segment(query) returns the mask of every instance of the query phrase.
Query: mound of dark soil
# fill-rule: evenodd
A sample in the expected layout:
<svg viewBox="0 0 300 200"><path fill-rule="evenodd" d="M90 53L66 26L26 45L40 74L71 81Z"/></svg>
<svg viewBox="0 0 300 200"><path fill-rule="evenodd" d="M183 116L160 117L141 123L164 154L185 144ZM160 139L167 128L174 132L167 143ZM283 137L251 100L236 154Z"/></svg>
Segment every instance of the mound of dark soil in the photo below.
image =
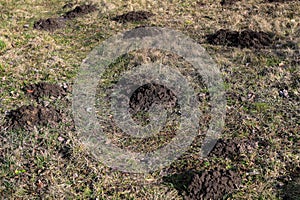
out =
<svg viewBox="0 0 300 200"><path fill-rule="evenodd" d="M122 15L117 16L113 18L112 19L112 20L123 23L130 22L135 22L147 20L152 16L155 15L150 12L146 11L132 11L127 13L126 13Z"/></svg>
<svg viewBox="0 0 300 200"><path fill-rule="evenodd" d="M237 156L244 153L250 153L256 149L258 148L259 142L258 142L251 140L241 139L237 139L233 138L235 139L229 139L225 140L220 138L209 155L210 156L224 157L232 159Z"/></svg>
<svg viewBox="0 0 300 200"><path fill-rule="evenodd" d="M65 19L63 18L49 18L47 19L41 19L35 22L34 25L34 29L40 30L53 31L57 29L65 27Z"/></svg>
<svg viewBox="0 0 300 200"><path fill-rule="evenodd" d="M188 188L187 194L185 195L185 199L190 200L202 200L211 199L215 200L222 199L223 196L228 194L232 192L233 190L238 188L241 183L241 178L239 174L231 170L227 170L221 169L216 168L216 169L208 171L204 171L201 175L198 175L198 174L194 176L192 181Z"/></svg>
<svg viewBox="0 0 300 200"><path fill-rule="evenodd" d="M61 113L57 110L51 107L47 107L37 106L37 107L30 105L26 106L23 106L15 110L10 111L8 117L7 115L8 120L7 125L9 130L16 129L30 129L34 126L41 125L54 124L54 125L62 121L62 117Z"/></svg>
<svg viewBox="0 0 300 200"><path fill-rule="evenodd" d="M33 84L26 86L23 89L25 92L29 97L37 100L42 97L51 97L60 98L66 96L66 89L63 88L56 84L47 83L45 82L40 82L42 83Z"/></svg>
<svg viewBox="0 0 300 200"><path fill-rule="evenodd" d="M67 12L62 16L64 17L56 18L40 19L34 23L34 29L50 31L53 31L57 29L65 27L66 21L67 20L74 19L74 18L82 16L95 11L97 10L97 7L93 5L89 4L90 5L83 5L77 6L72 10Z"/></svg>
<svg viewBox="0 0 300 200"><path fill-rule="evenodd" d="M94 5L88 4L90 5L84 5L76 6L73 10L66 12L66 15L65 13L64 18L68 19L72 19L78 17L88 14L97 10L97 7Z"/></svg>
<svg viewBox="0 0 300 200"><path fill-rule="evenodd" d="M241 0L222 0L220 3L222 6L231 5Z"/></svg>
<svg viewBox="0 0 300 200"><path fill-rule="evenodd" d="M177 102L177 99L175 95L171 90L164 86L154 83L150 83L152 84L146 84L140 87L134 92L130 98L130 102L129 104L131 113L134 114L140 111L148 111L152 104L160 104L165 106L166 107L171 108L175 106Z"/></svg>
<svg viewBox="0 0 300 200"><path fill-rule="evenodd" d="M217 33L211 34L206 36L206 39L209 44L218 45L230 46L234 47L247 48L261 48L272 45L273 43L273 35L269 33L267 33L260 31L258 32L250 30L245 30L240 32L236 31L231 31L227 29L222 29L215 32Z"/></svg>

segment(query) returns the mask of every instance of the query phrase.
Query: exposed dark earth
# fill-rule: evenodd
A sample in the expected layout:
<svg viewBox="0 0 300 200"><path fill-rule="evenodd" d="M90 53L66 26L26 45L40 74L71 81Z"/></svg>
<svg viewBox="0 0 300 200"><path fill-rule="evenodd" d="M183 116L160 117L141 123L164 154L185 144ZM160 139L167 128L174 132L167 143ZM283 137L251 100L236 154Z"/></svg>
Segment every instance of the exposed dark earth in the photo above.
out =
<svg viewBox="0 0 300 200"><path fill-rule="evenodd" d="M268 144L264 142L259 142L254 140L240 139L232 138L234 139L219 139L217 143L214 147L212 151L210 152L209 156L223 157L226 158L233 159L244 153L251 153L256 150L260 146L264 146L265 148Z"/></svg>
<svg viewBox="0 0 300 200"><path fill-rule="evenodd" d="M40 99L44 98L61 99L67 95L68 89L67 87L63 87L58 85L45 82L40 82L40 83L28 85L23 88L23 90L28 97L35 100L38 104L37 106L31 105L25 105L18 108L14 110L9 111L7 117L6 115L7 121L5 125L8 130L21 129L25 129L29 130L36 126L56 125L57 123L62 122L64 117L61 111L56 109L50 105L44 106L40 105Z"/></svg>
<svg viewBox="0 0 300 200"><path fill-rule="evenodd" d="M150 83L152 84L147 84L140 87L135 91L134 92L130 98L130 104L129 102L130 111L133 115L134 114L140 111L148 111L152 104L160 104L170 108L175 106L177 102L177 99L175 95L171 90L166 87L162 85L159 85L155 83Z"/></svg>
<svg viewBox="0 0 300 200"><path fill-rule="evenodd" d="M76 6L73 10L66 12L66 15L65 13L64 18L68 19L72 19L78 17L88 14L97 10L97 7L93 5L90 4L86 5Z"/></svg>
<svg viewBox="0 0 300 200"><path fill-rule="evenodd" d="M65 27L66 21L64 18L50 18L46 19L41 19L35 22L34 25L34 29L41 30L49 31L53 31L57 29Z"/></svg>
<svg viewBox="0 0 300 200"><path fill-rule="evenodd" d="M222 6L231 5L241 0L222 0L220 3Z"/></svg>
<svg viewBox="0 0 300 200"><path fill-rule="evenodd" d="M69 20L88 14L97 10L97 9L94 5L88 4L89 5L84 5L76 6L74 9L67 12L61 17L53 18L41 19L35 22L34 25L34 29L41 30L49 31L53 31L57 29L65 27L67 19L68 20ZM63 6L65 7L63 9L68 7Z"/></svg>
<svg viewBox="0 0 300 200"><path fill-rule="evenodd" d="M90 13L98 10L98 8L91 4L87 4L89 5L84 5L76 6L74 9L67 12L61 17L56 17L44 19L37 20L34 24L34 29L40 30L53 31L57 29L65 27L66 23L67 20L71 20L75 18L83 16ZM154 15L153 13L146 11L132 11L127 13L113 17L112 20L115 21L122 23L132 22L136 22L148 20L150 17ZM67 8L66 4L63 9ZM71 6L73 5L68 5Z"/></svg>
<svg viewBox="0 0 300 200"><path fill-rule="evenodd" d="M38 125L44 126L49 124L50 125L55 125L60 122L62 121L63 117L61 113L59 111L52 107L48 107L38 106L29 105L27 106L23 106L15 110L10 111L7 117L7 122L6 126L8 127L8 130L21 129L26 129L30 130L31 129L35 126L40 126Z"/></svg>
<svg viewBox="0 0 300 200"><path fill-rule="evenodd" d="M164 177L164 180L169 183L176 185L177 190L185 196L185 199L197 199L201 200L208 199L221 199L229 195L233 190L238 188L241 183L242 177L246 172L244 169L239 166L235 166L234 169L227 169L219 167L213 169L201 171L191 171L176 173L169 177ZM252 154L252 153L266 150L269 148L269 144L267 142L256 139L243 139L233 138L231 139L219 139L213 149L208 156L212 158L236 160L238 163L240 160L242 155Z"/></svg>
<svg viewBox="0 0 300 200"><path fill-rule="evenodd" d="M265 47L270 46L273 44L273 35L269 33L267 33L260 31L258 32L250 30L244 30L240 32L236 31L232 31L227 29L221 29L216 32L216 33L205 36L207 37L207 41L209 44L218 45L230 46L234 47L247 48L261 48Z"/></svg>
<svg viewBox="0 0 300 200"><path fill-rule="evenodd" d="M33 84L29 85L24 87L23 89L26 95L33 99L38 100L42 97L48 97L61 98L67 95L67 88L64 88L56 84L53 84L45 82L39 82L41 83Z"/></svg>
<svg viewBox="0 0 300 200"><path fill-rule="evenodd" d="M241 183L241 179L239 174L231 170L227 170L218 168L211 170L202 172L201 174L197 174L193 177L192 181L188 187L187 194L184 199L190 200L194 200L217 199L221 199L227 194L238 188Z"/></svg>
<svg viewBox="0 0 300 200"><path fill-rule="evenodd" d="M131 22L135 22L147 20L155 14L150 13L152 12L146 11L133 11L120 15L113 17L112 20L117 21L121 23Z"/></svg>

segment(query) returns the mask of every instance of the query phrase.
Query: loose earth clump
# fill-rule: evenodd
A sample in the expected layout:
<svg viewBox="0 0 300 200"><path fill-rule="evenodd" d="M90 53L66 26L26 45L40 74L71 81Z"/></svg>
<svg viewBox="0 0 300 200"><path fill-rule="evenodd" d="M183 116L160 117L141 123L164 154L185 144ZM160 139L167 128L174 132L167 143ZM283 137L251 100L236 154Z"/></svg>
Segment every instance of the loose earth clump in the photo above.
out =
<svg viewBox="0 0 300 200"><path fill-rule="evenodd" d="M62 121L62 114L57 110L51 107L46 107L29 105L27 106L22 106L19 108L15 110L10 111L7 117L7 124L8 130L22 129L29 130L35 126L41 125L42 126L49 124L53 124L54 125Z"/></svg>
<svg viewBox="0 0 300 200"><path fill-rule="evenodd" d="M95 11L97 10L97 7L94 5L88 4L90 5L83 5L77 6L72 10L67 12L62 16L64 17L55 18L41 19L35 22L34 25L34 29L40 30L53 31L57 29L65 27L66 23L67 20L74 19L74 18L82 16Z"/></svg>
<svg viewBox="0 0 300 200"><path fill-rule="evenodd" d="M263 32L261 31L258 32L250 30L244 30L240 32L236 31L231 31L227 29L221 29L216 32L217 33L206 35L206 39L209 44L216 45L220 45L236 47L245 48L263 48L272 45L274 36L272 34Z"/></svg>
<svg viewBox="0 0 300 200"><path fill-rule="evenodd" d="M240 139L235 138L233 139L219 139L218 141L209 155L212 156L223 157L232 159L239 155L243 153L251 153L256 149L257 149L259 145L264 145L266 146L268 144L263 144L263 142L259 142L254 140Z"/></svg>
<svg viewBox="0 0 300 200"><path fill-rule="evenodd" d="M187 194L185 195L185 199L189 200L193 200L216 199L222 199L223 196L232 192L233 190L238 188L241 183L241 178L239 174L231 170L228 170L217 168L208 171L204 171L201 175L198 175L198 174L194 176L191 183L188 187Z"/></svg>
<svg viewBox="0 0 300 200"><path fill-rule="evenodd" d="M97 7L95 5L89 4L88 5L84 5L76 6L73 10L66 12L66 15L65 13L64 18L68 19L72 19L78 17L88 14L97 10Z"/></svg>
<svg viewBox="0 0 300 200"><path fill-rule="evenodd" d="M177 99L175 95L171 90L166 87L165 86L154 83L149 83L151 84L146 84L140 87L134 92L130 98L130 102L129 104L131 113L136 113L140 111L148 111L150 107L154 104L161 104L169 108L173 107L177 104Z"/></svg>
<svg viewBox="0 0 300 200"><path fill-rule="evenodd" d="M67 93L66 88L64 88L56 84L53 84L45 82L40 82L40 83L28 85L23 88L23 89L28 97L29 95L29 97L37 100L42 97L50 97L61 98L65 96L66 96Z"/></svg>
<svg viewBox="0 0 300 200"><path fill-rule="evenodd" d="M53 31L57 29L65 27L65 22L66 22L64 18L50 18L46 19L41 19L35 22L34 25L34 29L40 30Z"/></svg>
<svg viewBox="0 0 300 200"><path fill-rule="evenodd" d="M150 12L146 11L133 11L120 15L117 16L111 19L114 21L116 21L122 23L131 22L135 22L147 20L151 17L155 15L154 14Z"/></svg>

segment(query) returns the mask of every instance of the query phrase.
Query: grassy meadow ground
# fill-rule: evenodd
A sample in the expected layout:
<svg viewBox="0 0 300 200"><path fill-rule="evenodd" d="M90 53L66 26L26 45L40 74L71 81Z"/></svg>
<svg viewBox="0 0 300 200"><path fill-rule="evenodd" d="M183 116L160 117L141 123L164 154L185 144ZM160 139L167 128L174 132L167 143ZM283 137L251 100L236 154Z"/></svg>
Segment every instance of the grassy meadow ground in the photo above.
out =
<svg viewBox="0 0 300 200"><path fill-rule="evenodd" d="M183 199L193 190L186 185L187 176L179 177L188 172L200 173L217 168L236 171L241 180L238 186L222 197L226 199L299 199L300 177L299 139L300 123L300 1L272 2L261 0L222 1L204 0L196 2L191 0L153 1L141 0L132 1L106 0L98 1L36 0L0 0L0 162L0 196L5 199ZM197 157L197 145L170 166L149 174L129 174L114 170L98 162L82 145L78 139L72 123L71 106L72 98L71 89L82 61L94 47L100 46L101 42L117 33L137 27L138 26L153 26L166 27L181 31L203 46L219 66L225 82L227 106L225 125L222 137L225 145L236 145L241 142L238 152L232 152L226 147L221 147L222 151L202 160ZM26 105L41 106L50 105L61 112L63 117L60 122L43 126L33 126L27 129L7 129L8 116L11 111ZM221 29L240 31L247 29L275 34L274 40L271 45L261 48L246 47L246 48L209 44L206 39L207 35L214 33ZM65 27L50 31L34 29L34 23L40 19L62 16L77 5L93 3L99 10L68 20ZM69 92L64 96L54 97L29 98L23 88L28 85L45 82L66 86ZM148 11L154 14L148 20L123 23L111 20L116 16L131 11ZM135 62L125 58L119 60L116 66L130 65ZM122 146L124 141L118 136L115 140Z"/></svg>

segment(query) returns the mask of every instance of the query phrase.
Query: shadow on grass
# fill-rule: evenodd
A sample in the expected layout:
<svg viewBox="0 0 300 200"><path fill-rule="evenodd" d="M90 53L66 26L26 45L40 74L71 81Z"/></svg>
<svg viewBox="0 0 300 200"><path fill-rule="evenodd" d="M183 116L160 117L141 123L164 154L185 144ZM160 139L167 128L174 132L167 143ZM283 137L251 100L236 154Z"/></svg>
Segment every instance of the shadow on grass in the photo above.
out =
<svg viewBox="0 0 300 200"><path fill-rule="evenodd" d="M178 173L180 174L175 174L168 176L163 177L163 181L167 184L171 184L178 192L181 196L182 195L187 192L188 188L188 187L191 183L193 178L196 173L197 172L189 171L185 171L187 172Z"/></svg>

